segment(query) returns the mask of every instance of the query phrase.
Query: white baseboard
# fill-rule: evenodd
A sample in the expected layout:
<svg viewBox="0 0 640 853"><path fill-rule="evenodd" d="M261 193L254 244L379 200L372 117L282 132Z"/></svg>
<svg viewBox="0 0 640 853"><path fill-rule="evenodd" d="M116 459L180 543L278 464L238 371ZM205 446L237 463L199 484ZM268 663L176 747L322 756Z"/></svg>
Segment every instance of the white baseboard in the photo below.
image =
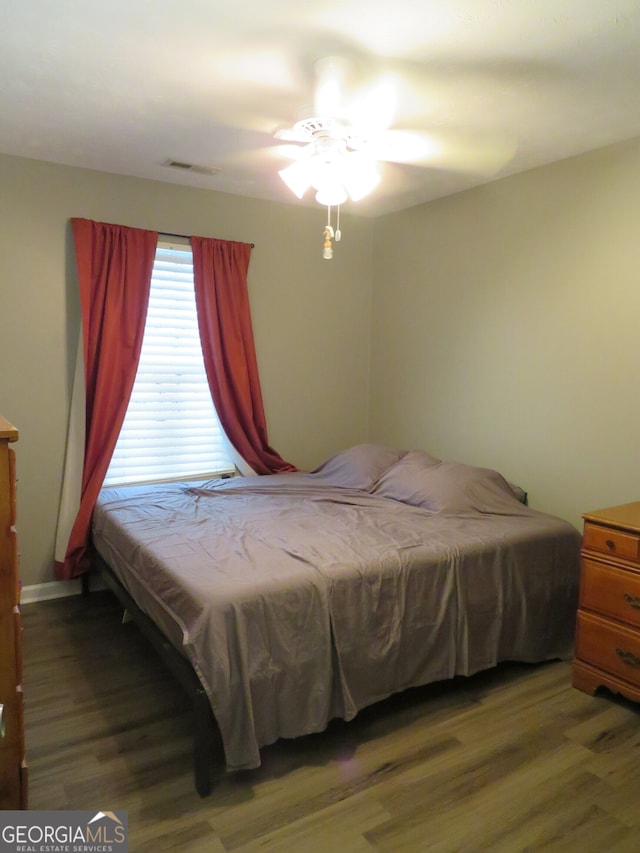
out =
<svg viewBox="0 0 640 853"><path fill-rule="evenodd" d="M81 582L79 578L66 581L56 581L26 586L22 587L20 599L22 606L48 600L67 597L81 594ZM101 582L101 580L92 575L90 582L90 590L93 591L107 588Z"/></svg>

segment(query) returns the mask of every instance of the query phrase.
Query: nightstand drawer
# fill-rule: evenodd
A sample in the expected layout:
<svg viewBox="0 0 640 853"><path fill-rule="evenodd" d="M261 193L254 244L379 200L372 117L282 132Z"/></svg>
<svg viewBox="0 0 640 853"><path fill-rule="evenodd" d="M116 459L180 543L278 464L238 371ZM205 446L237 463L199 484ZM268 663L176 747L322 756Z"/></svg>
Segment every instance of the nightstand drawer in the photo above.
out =
<svg viewBox="0 0 640 853"><path fill-rule="evenodd" d="M576 657L606 672L617 676L635 685L640 685L640 635L634 630L591 614L578 612L576 639Z"/></svg>
<svg viewBox="0 0 640 853"><path fill-rule="evenodd" d="M617 568L583 557L580 590L580 607L624 622L636 626L640 627L640 573Z"/></svg>
<svg viewBox="0 0 640 853"><path fill-rule="evenodd" d="M623 532L619 530L589 523L585 523L584 527L583 544L584 549L601 552L609 555L640 562L640 535Z"/></svg>

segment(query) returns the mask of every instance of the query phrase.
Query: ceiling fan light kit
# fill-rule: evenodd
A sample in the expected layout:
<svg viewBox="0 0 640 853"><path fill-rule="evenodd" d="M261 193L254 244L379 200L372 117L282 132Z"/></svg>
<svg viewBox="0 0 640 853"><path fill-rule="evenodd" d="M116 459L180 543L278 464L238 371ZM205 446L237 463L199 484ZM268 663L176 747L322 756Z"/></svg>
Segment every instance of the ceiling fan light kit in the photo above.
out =
<svg viewBox="0 0 640 853"><path fill-rule="evenodd" d="M323 258L330 259L333 254L331 239L340 239L331 227L331 207L339 207L348 200L357 201L374 191L381 179L377 161L388 161L408 165L494 174L515 154L514 140L483 140L475 135L470 141L457 133L435 128L429 132L391 128L396 106L396 88L389 77L379 77L375 83L366 85L361 81L354 91L347 91L346 81L352 66L347 60L328 56L315 63L314 105L306 110L306 115L290 127L276 132L277 139L293 143L301 143L301 147L287 146L287 154L294 157L294 163L279 171L279 176L300 200L311 187L316 191L315 200L328 208L328 221L324 231Z"/></svg>
<svg viewBox="0 0 640 853"><path fill-rule="evenodd" d="M327 208L338 207L349 199L356 202L369 194L379 184L380 176L375 161L364 153L357 150L355 139L349 127L335 120L314 117L300 121L290 131L280 132L279 138L300 140L308 140L305 148L301 149L299 157L291 165L279 171L279 175L292 192L301 200L310 187L316 190L316 201ZM335 236L329 224L330 235L325 228L325 240L322 257L329 259L333 256L330 241Z"/></svg>
<svg viewBox="0 0 640 853"><path fill-rule="evenodd" d="M301 200L310 187L316 190L315 201L328 208L328 224L324 231L323 259L331 259L333 255L331 240L337 237L330 225L330 208L340 206L348 200L358 201L372 191L381 179L374 161L365 154L355 150L350 150L348 128L338 123L318 118L313 118L298 123L292 128L293 133L306 134L311 138L297 160L287 167L279 171L279 175L292 192Z"/></svg>
<svg viewBox="0 0 640 853"><path fill-rule="evenodd" d="M315 200L327 208L327 224L323 231L324 238L322 258L330 260L333 256L332 240L340 241L339 216L340 206L348 200L358 201L373 191L380 181L380 176L374 159L361 149L367 142L369 119L368 111L373 107L376 113L375 125L379 123L380 111L388 114L388 98L372 97L372 92L348 106L346 101L347 78L352 67L348 60L330 55L315 62L315 84L312 116L308 113L291 127L276 133L278 139L304 144L292 164L279 172L280 177L300 200L311 187L316 191ZM331 226L331 207L336 207L338 220L336 231Z"/></svg>

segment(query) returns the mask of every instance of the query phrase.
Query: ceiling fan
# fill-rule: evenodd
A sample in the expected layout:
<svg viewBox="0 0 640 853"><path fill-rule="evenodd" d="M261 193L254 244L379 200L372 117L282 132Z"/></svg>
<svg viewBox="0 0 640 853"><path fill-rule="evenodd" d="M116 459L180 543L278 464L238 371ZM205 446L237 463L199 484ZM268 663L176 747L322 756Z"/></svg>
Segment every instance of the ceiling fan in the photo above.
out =
<svg viewBox="0 0 640 853"><path fill-rule="evenodd" d="M346 200L358 201L374 190L381 180L379 163L383 161L427 167L491 174L506 164L515 152L514 140L494 135L462 134L442 129L427 131L397 129L392 127L396 110L398 80L390 74L377 76L373 81L361 78L354 63L340 57L330 56L315 62L315 81L312 105L305 108L293 126L276 130L275 139L288 144L280 147L279 152L290 158L293 163L279 171L280 177L299 199L310 189L314 188L316 201L328 208L328 221L325 230L324 258L332 257L331 239L340 240L339 224L335 232L331 225L331 207L339 208Z"/></svg>
<svg viewBox="0 0 640 853"><path fill-rule="evenodd" d="M316 80L313 105L292 127L279 130L275 133L276 138L283 141L303 144L304 148L289 148L289 154L294 160L293 164L278 173L300 199L311 186L316 189L316 200L322 205L337 206L350 198L357 201L373 190L380 179L375 163L377 158L369 148L391 122L393 105L393 89L383 80L374 87L350 97L346 88L346 79L350 69L346 61L336 57L327 57L315 63Z"/></svg>

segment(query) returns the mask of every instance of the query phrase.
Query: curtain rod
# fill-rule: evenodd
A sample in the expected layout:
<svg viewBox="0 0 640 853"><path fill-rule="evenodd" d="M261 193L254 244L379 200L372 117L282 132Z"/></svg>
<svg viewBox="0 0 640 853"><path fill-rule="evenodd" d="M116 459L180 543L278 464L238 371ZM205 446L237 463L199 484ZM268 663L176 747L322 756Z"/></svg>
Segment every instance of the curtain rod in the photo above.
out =
<svg viewBox="0 0 640 853"><path fill-rule="evenodd" d="M164 231L160 231L159 234L160 236L178 238L189 240L191 235L186 235L168 232ZM253 242L249 244L251 248L255 248L255 244Z"/></svg>

